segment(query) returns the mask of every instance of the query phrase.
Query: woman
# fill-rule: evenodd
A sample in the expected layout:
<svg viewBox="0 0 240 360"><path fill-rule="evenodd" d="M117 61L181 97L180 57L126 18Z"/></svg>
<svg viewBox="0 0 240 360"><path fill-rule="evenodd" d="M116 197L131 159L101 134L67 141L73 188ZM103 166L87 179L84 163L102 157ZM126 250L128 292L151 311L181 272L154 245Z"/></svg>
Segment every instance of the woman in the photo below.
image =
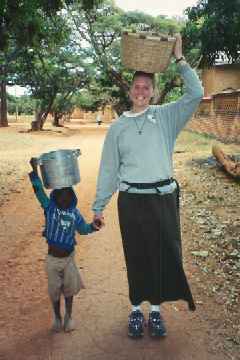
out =
<svg viewBox="0 0 240 360"><path fill-rule="evenodd" d="M118 203L118 211L129 286L129 296L132 307L128 320L128 334L132 337L139 337L143 335L144 316L141 310L141 303L147 300L150 304L150 311L148 323L150 335L160 337L166 335L166 328L160 312L160 304L166 301L172 301L180 299L187 301L190 309L195 310L194 302L187 282L182 263L179 209L179 190L177 182L173 178L172 157L176 138L196 109L203 95L203 89L196 74L185 61L182 52L182 36L178 35L173 53L186 89L185 94L175 102L157 106L149 105L154 92L153 75L141 72L135 72L129 94L132 104L131 111L123 113L115 123L110 127L104 144L98 180L96 198L92 208L95 213L94 219L103 225L103 211L115 191L119 190Z"/></svg>

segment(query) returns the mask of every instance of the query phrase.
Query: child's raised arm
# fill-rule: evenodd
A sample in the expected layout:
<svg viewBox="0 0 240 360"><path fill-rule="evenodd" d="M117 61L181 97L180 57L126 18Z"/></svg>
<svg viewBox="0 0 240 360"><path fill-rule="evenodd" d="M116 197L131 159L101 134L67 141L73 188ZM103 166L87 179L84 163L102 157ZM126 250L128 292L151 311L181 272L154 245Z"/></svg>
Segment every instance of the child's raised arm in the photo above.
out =
<svg viewBox="0 0 240 360"><path fill-rule="evenodd" d="M43 209L46 209L49 205L49 201L50 201L44 190L41 179L40 178L38 174L38 170L37 159L35 158L31 158L30 163L30 164L32 168L32 172L29 173L29 177L31 182L36 196Z"/></svg>

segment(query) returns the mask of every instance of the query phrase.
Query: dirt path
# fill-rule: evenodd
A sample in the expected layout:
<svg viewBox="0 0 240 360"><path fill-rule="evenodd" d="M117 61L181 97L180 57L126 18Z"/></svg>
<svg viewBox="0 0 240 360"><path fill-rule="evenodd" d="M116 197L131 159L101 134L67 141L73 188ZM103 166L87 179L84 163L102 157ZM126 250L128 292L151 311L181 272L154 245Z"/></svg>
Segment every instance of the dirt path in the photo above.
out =
<svg viewBox="0 0 240 360"><path fill-rule="evenodd" d="M52 334L49 330L51 323L51 310L47 295L46 276L44 270L44 264L46 245L41 236L43 215L33 195L31 187L26 177L27 169L27 159L42 152L57 148L81 148L82 154L80 161L82 181L77 188L80 209L87 220L91 220L91 204L94 197L96 179L100 154L105 132L89 129L79 131L75 129L64 134L46 135L19 134L14 130L5 131L5 141L9 146L11 136L15 136L17 142L6 152L6 160L11 153L21 165L17 170L19 177L17 185L13 184L14 192L6 191L0 208L1 246L0 264L1 268L0 279L1 283L0 318L0 359L9 360L111 360L146 360L156 359L173 360L237 360L238 347L230 350L223 347L224 335L221 331L221 306L201 291L201 287L195 281L196 277L201 282L201 272L189 251L192 245L191 221L183 216L183 226L186 270L193 287L196 300L199 304L197 313L190 313L184 303L165 304L162 310L168 326L168 337L160 341L153 341L147 334L141 341L133 341L126 336L129 307L125 265L123 257L116 210L116 198L111 202L105 213L107 225L100 233L78 237L77 262L82 272L87 288L75 298L74 313L77 329L71 334ZM176 155L176 171L181 182L191 181L191 173L187 173L187 160L192 158L191 150L186 148L184 138L178 142L178 149L185 148L184 156L180 153ZM145 304L144 309L147 316L148 308ZM5 150L0 148L1 155ZM16 147L19 151L16 156Z"/></svg>

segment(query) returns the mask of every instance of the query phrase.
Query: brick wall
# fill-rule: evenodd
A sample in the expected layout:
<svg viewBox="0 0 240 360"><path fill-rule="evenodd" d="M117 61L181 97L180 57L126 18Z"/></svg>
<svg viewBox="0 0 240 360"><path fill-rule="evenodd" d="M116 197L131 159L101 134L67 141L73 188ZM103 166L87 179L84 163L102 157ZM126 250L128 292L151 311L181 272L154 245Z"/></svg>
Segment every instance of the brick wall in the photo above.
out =
<svg viewBox="0 0 240 360"><path fill-rule="evenodd" d="M204 98L200 104L198 109L191 120L187 125L187 129L200 133L210 135L224 142L230 143L233 142L240 143L240 91L236 91L231 93L223 93L211 96L213 97Z"/></svg>
<svg viewBox="0 0 240 360"><path fill-rule="evenodd" d="M227 65L216 65L209 68L204 68L202 71L202 81L204 85L204 96L209 96L219 93L228 88L231 88L235 90L240 89L240 64L229 64Z"/></svg>
<svg viewBox="0 0 240 360"><path fill-rule="evenodd" d="M111 122L117 116L111 106L112 105L107 105L101 110L93 112L94 111L85 111L80 108L75 108L71 116L72 119L80 119L87 123L91 123L96 122L96 118L99 113L103 122Z"/></svg>

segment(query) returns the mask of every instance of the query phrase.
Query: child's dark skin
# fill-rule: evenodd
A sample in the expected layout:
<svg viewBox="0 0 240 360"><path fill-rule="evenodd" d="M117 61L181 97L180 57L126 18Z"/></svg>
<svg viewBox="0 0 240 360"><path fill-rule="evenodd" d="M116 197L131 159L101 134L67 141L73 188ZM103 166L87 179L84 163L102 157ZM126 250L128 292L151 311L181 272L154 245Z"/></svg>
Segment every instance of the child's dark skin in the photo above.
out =
<svg viewBox="0 0 240 360"><path fill-rule="evenodd" d="M65 210L69 208L73 200L73 192L71 188L61 188L63 189L59 189L55 190L55 202L58 208L62 210ZM71 318L72 314L73 298L73 296L69 297L65 297L65 305L66 313L69 318ZM53 302L53 308L55 315L57 319L61 319L60 304L60 298L59 301ZM60 257L63 252L63 250L56 247L57 246L52 246L50 247L49 248L49 253L56 253ZM35 158L31 158L30 163L32 168L34 172L38 175L38 170L37 161ZM97 231L100 227L96 220L95 222L94 220L93 226L94 226Z"/></svg>
<svg viewBox="0 0 240 360"><path fill-rule="evenodd" d="M67 209L70 205L72 200L72 192L71 188L61 188L63 189L55 190L55 200L56 204L59 208L59 209L63 210ZM36 174L38 174L38 170L37 159L33 157L30 161L30 164L33 170ZM104 223L98 219L94 219L93 224L96 230L100 230Z"/></svg>
<svg viewBox="0 0 240 360"><path fill-rule="evenodd" d="M57 206L59 209L64 210L69 208L72 202L73 194L72 195L72 190L68 188L62 188L64 189L55 190L55 202ZM73 296L69 297L65 297L65 305L66 313L70 319L72 314ZM54 313L55 311L55 316L60 319L61 319L60 308L60 300L58 301L53 303Z"/></svg>
<svg viewBox="0 0 240 360"><path fill-rule="evenodd" d="M58 208L62 210L68 209L70 206L72 202L73 197L72 192L73 191L69 188L61 188L63 189L55 190L55 202Z"/></svg>

